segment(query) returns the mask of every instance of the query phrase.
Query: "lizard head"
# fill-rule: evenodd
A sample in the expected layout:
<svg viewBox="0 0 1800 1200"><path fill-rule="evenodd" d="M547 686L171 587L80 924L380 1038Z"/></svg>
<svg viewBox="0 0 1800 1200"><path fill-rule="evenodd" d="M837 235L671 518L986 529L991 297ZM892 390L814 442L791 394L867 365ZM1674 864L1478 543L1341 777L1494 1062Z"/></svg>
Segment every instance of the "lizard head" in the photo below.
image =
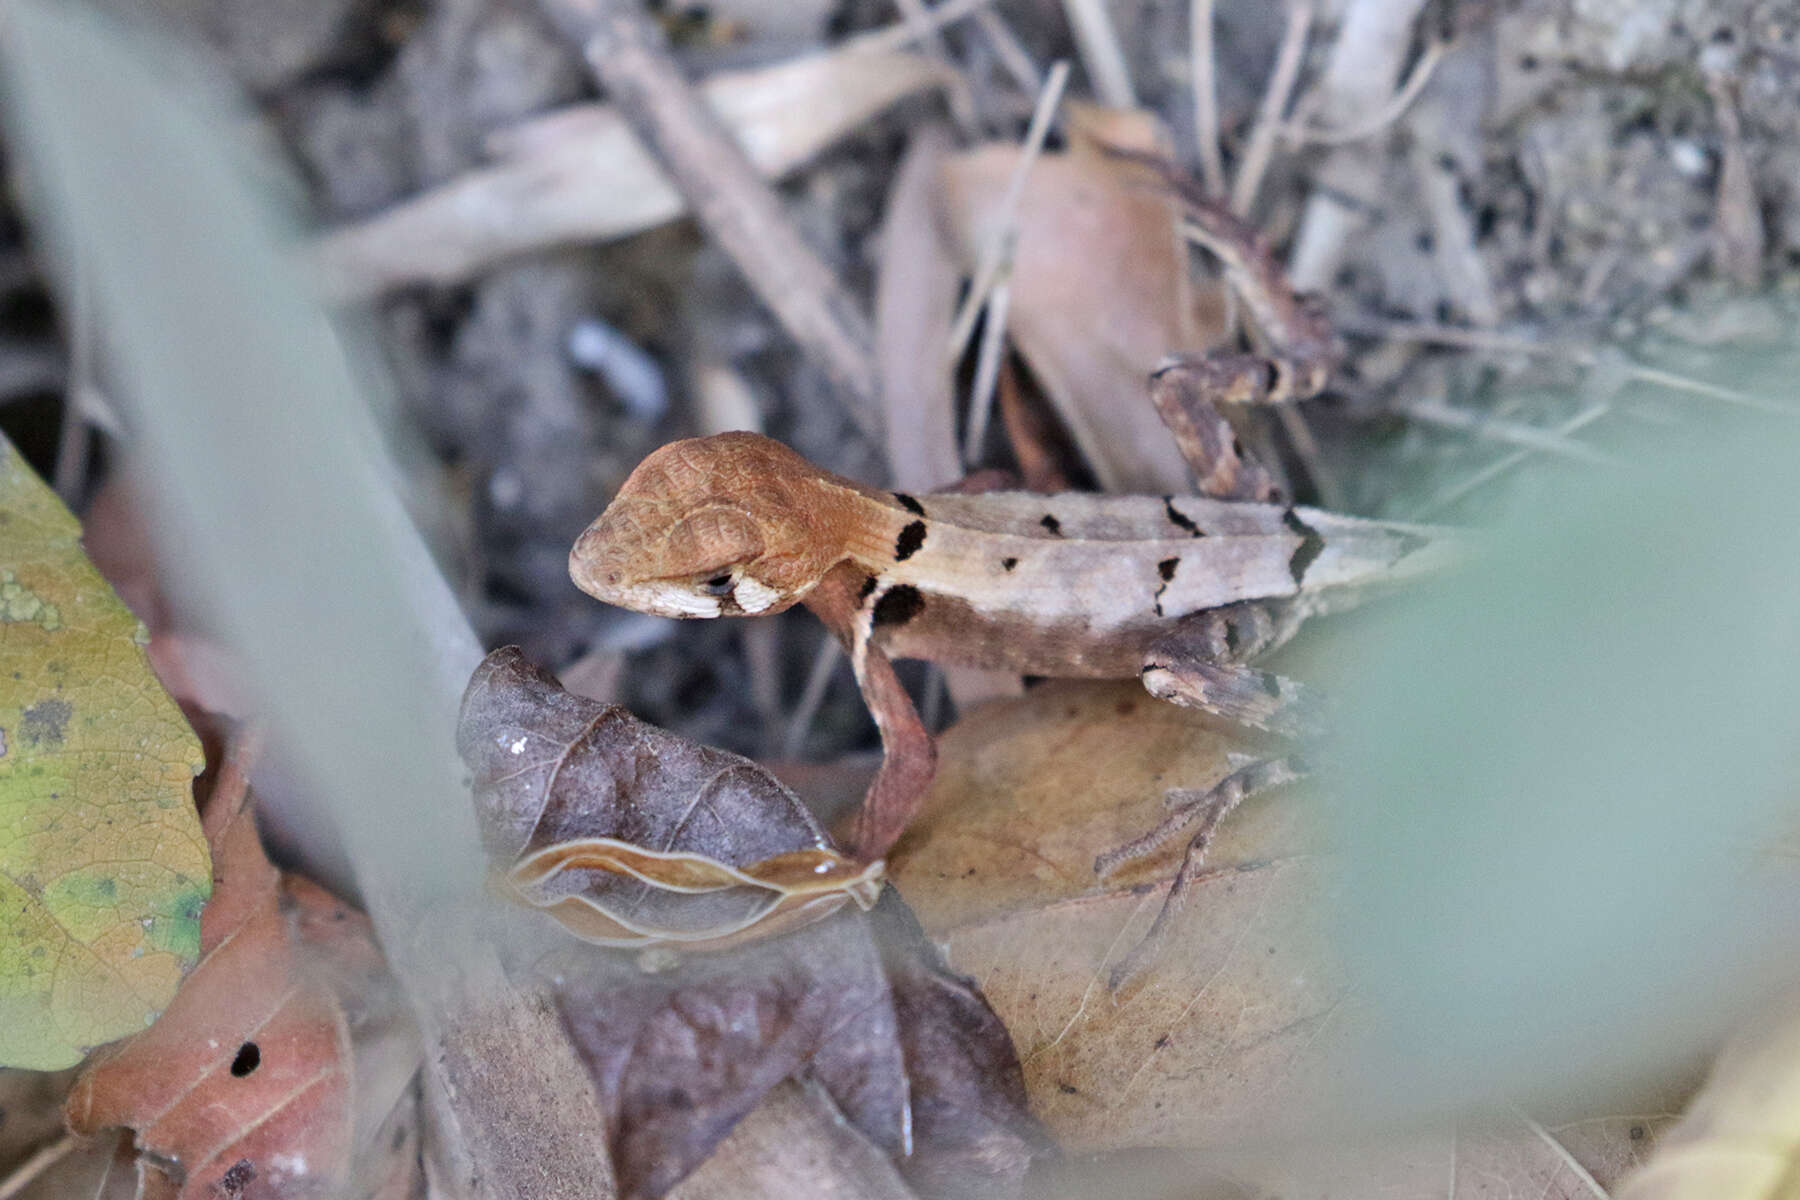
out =
<svg viewBox="0 0 1800 1200"><path fill-rule="evenodd" d="M831 486L832 478L780 443L753 433L729 433L674 442L653 452L631 473L609 506L578 538L570 554L570 576L584 591L608 603L659 616L699 617L780 612L801 599L843 556L847 493Z"/></svg>

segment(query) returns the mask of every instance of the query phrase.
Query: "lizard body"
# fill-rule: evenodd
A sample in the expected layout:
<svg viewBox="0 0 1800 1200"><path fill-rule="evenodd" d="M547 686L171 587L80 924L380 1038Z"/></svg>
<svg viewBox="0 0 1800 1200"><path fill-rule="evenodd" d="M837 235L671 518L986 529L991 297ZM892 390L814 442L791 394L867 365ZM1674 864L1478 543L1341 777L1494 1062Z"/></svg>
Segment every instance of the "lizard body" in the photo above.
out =
<svg viewBox="0 0 1800 1200"><path fill-rule="evenodd" d="M1010 493L911 495L881 492L817 468L789 449L760 435L736 433L672 443L646 458L571 550L571 576L583 589L605 601L664 616L697 617L778 612L805 598L831 571L846 564L860 575L857 641L871 640L895 657L916 657L1053 676L1126 677L1138 675L1149 647L1182 617L1247 601L1290 599L1313 611L1335 606L1353 594L1433 566L1443 557L1444 539L1434 529L1359 519L1303 507L1202 498Z"/></svg>

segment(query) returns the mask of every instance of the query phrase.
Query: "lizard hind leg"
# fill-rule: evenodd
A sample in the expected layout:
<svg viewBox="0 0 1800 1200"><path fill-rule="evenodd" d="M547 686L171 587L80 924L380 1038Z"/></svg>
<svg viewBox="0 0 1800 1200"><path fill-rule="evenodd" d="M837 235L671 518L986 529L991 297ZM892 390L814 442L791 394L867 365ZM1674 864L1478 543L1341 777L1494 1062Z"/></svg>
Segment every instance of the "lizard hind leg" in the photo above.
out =
<svg viewBox="0 0 1800 1200"><path fill-rule="evenodd" d="M1196 883L1207 876L1203 870L1205 856L1223 820L1247 799L1264 791L1304 778L1309 772L1299 757L1290 755L1258 760L1233 770L1209 789L1172 789L1165 798L1170 814L1149 833L1096 857L1095 873L1105 876L1124 863L1152 853L1189 826L1198 822L1168 893L1147 934L1112 968L1108 987L1115 992L1140 973L1160 949Z"/></svg>
<svg viewBox="0 0 1800 1200"><path fill-rule="evenodd" d="M1300 626L1304 615L1296 605L1249 602L1191 614L1151 645L1140 672L1144 688L1159 699L1208 711L1245 725L1293 738L1316 730L1321 724L1322 703L1312 690L1277 674L1246 665L1247 661L1286 642Z"/></svg>

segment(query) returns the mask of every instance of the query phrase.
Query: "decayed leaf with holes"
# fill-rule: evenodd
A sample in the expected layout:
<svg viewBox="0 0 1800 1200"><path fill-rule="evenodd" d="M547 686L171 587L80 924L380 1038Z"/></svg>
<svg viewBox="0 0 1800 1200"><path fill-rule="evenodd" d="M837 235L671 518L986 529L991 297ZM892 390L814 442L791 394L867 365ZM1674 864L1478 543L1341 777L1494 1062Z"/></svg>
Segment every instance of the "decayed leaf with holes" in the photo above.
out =
<svg viewBox="0 0 1800 1200"><path fill-rule="evenodd" d="M1103 880L1093 873L1095 854L1130 841L1160 820L1167 789L1207 786L1231 770L1237 756L1271 748L1239 728L1147 697L1136 684L1060 681L979 709L941 738L939 773L924 814L894 852L890 873L954 968L971 974L1015 1038L1034 1108L1070 1152L1107 1154L1147 1147L1206 1150L1205 1168L1243 1181L1253 1194L1420 1199L1443 1196L1446 1177L1502 1183L1521 1195L1593 1196L1589 1178L1614 1179L1641 1156L1670 1106L1651 1100L1634 1114L1532 1124L1521 1116L1444 1136L1308 1153L1299 1145L1260 1161L1244 1149L1305 1126L1343 1061L1334 1055L1356 1020L1356 1007L1324 937L1328 848L1319 845L1306 811L1318 798L1303 787L1252 798L1224 822L1207 858L1216 871L1202 878L1153 961L1117 993L1108 991L1108 973L1148 930L1180 858L1183 839ZM1182 1156L1168 1166L1170 1182L1195 1178L1196 1163ZM1154 1162L1134 1161L1126 1169L1156 1178Z"/></svg>
<svg viewBox="0 0 1800 1200"><path fill-rule="evenodd" d="M624 1196L658 1196L680 1181L779 1083L804 1074L820 1082L851 1125L881 1149L928 1195L1008 1195L1044 1141L1028 1112L1012 1042L978 992L947 971L898 898L888 893L872 911L844 902L801 927L751 924L747 940L675 936L741 926L744 914L767 905L759 887L678 891L694 881L774 875L757 864L839 862L821 829L793 795L753 762L691 743L638 721L620 708L573 696L509 647L495 652L478 668L465 698L458 742L474 773L477 805L487 844L508 868L574 846L577 863L546 881L579 887L587 911L626 926L663 931L644 957L575 946L537 964L555 978L563 1017L611 1117L614 1162ZM564 923L584 938L590 916ZM537 886L511 869L514 888Z"/></svg>
<svg viewBox="0 0 1800 1200"><path fill-rule="evenodd" d="M0 437L0 1064L52 1070L78 1062L92 1046L141 1030L161 1012L199 952L200 911L209 893L208 859L192 800L192 778L203 766L200 743L145 663L143 629L81 553L79 523Z"/></svg>
<svg viewBox="0 0 1800 1200"><path fill-rule="evenodd" d="M263 854L238 746L221 770L204 811L204 825L215 859L215 892L202 920L202 959L163 1016L149 1029L98 1054L78 1079L65 1104L66 1122L80 1135L122 1125L135 1131L146 1196L278 1200L300 1196L369 1194L370 1180L351 1169L354 1152L378 1153L407 1128L381 1127L399 1105L418 1056L365 917L303 879L282 876Z"/></svg>
<svg viewBox="0 0 1800 1200"><path fill-rule="evenodd" d="M880 891L880 865L863 865L836 852L818 823L794 795L752 761L687 741L638 720L624 709L570 694L511 646L491 653L477 669L465 694L458 736L458 749L475 773L475 791L488 850L505 865L503 884L516 899L547 911L578 937L600 945L645 947L664 943L709 950L817 921L850 901L868 909Z"/></svg>
<svg viewBox="0 0 1800 1200"><path fill-rule="evenodd" d="M1143 115L1097 113L1075 107L1069 152L1044 155L1032 166L1018 210L1007 329L1106 491L1182 493L1191 489L1189 471L1144 391L1147 378L1162 358L1171 353L1204 351L1223 329L1216 293L1204 315L1197 312L1174 206L1154 175L1135 165L1107 158L1081 137L1084 129L1114 144L1155 152L1159 138ZM1011 143L980 146L950 158L943 172L945 222L968 270L975 270L985 248L1005 225L1003 200L1022 151Z"/></svg>

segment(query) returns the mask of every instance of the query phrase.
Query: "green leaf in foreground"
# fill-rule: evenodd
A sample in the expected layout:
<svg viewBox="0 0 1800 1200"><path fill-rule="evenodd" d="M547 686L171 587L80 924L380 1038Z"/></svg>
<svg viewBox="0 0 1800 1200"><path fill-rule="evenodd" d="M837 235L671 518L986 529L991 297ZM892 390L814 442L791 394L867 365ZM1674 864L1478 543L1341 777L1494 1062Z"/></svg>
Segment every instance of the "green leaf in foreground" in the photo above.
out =
<svg viewBox="0 0 1800 1200"><path fill-rule="evenodd" d="M145 630L84 556L78 523L5 440L0 437L0 1065L54 1070L80 1061L88 1048L143 1028L165 1007L198 954L200 910L211 892L210 863L192 797L191 780L204 766L201 745L150 669L143 648Z"/></svg>

